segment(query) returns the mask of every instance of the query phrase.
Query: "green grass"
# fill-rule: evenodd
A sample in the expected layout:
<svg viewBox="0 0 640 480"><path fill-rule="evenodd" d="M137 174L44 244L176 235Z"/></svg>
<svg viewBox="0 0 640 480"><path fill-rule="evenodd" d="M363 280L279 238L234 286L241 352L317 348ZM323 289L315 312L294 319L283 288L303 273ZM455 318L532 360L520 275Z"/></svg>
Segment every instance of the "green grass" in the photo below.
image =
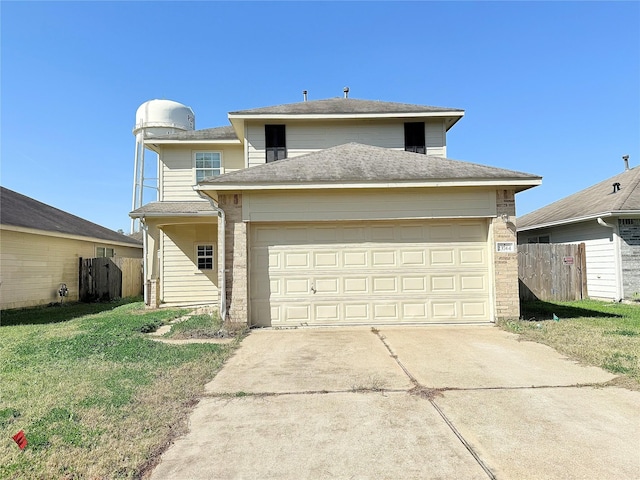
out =
<svg viewBox="0 0 640 480"><path fill-rule="evenodd" d="M523 302L521 310L523 319L503 321L498 324L504 329L519 334L522 339L539 342L550 346L559 352L583 363L600 367L621 377L617 383L633 390L640 390L640 305L636 304L602 302L591 300L572 302ZM559 320L553 320L554 314Z"/></svg>
<svg viewBox="0 0 640 480"><path fill-rule="evenodd" d="M96 478L138 478L147 465L153 464L157 456L171 439L184 431L186 417L201 394L205 383L213 378L235 345L194 344L175 346L153 341L140 332L148 325L159 325L182 315L184 311L168 309L145 311L141 303L126 304L121 302L98 308L98 304L51 308L55 313L49 315L47 308L3 312L0 330L0 473L1 479L48 478L73 479ZM28 442L26 449L21 452L10 437L24 429ZM64 311L68 320L58 313ZM53 323L45 324L47 316ZM91 314L85 316L88 307Z"/></svg>

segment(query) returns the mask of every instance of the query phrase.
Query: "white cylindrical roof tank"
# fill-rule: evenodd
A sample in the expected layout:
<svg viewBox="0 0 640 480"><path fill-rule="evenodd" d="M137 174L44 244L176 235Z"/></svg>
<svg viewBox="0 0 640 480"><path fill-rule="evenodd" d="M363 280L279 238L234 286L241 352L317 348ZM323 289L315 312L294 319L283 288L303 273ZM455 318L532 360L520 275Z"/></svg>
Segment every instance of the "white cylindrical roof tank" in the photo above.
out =
<svg viewBox="0 0 640 480"><path fill-rule="evenodd" d="M161 99L154 99L144 103L136 110L136 122L132 133L135 135L142 131L149 134L156 135L175 133L179 131L195 130L195 115L191 108L174 101Z"/></svg>

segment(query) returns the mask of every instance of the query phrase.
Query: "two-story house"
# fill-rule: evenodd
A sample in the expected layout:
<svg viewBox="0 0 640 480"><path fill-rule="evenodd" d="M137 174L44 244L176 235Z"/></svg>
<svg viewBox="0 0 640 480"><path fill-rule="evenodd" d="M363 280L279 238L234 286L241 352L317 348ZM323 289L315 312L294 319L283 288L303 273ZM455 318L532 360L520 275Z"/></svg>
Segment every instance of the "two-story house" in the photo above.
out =
<svg viewBox="0 0 640 480"><path fill-rule="evenodd" d="M230 319L254 326L292 326L312 324L445 323L489 322L501 317L519 317L515 213L515 194L542 183L540 176L447 159L447 132L465 115L458 109L343 98L331 98L228 113L230 126L145 137L144 145L159 155L159 200L135 209L130 216L141 221L145 233L147 297L151 306L217 303Z"/></svg>

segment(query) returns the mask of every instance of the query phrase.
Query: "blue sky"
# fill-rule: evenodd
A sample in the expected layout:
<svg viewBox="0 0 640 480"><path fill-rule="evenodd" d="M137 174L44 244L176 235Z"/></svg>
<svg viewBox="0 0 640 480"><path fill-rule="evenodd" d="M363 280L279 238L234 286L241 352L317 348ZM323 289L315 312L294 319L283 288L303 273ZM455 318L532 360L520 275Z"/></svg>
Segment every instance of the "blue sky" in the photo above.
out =
<svg viewBox="0 0 640 480"><path fill-rule="evenodd" d="M137 107L147 100L164 97L193 107L197 129L226 125L229 111L301 101L303 89L309 90L309 100L341 96L343 86L350 86L350 97L466 109L465 117L448 133L448 157L542 175L543 185L517 195L517 214L523 214L623 171L622 155L629 153L631 166L640 165L640 2L66 2L4 2L0 3L1 27L1 185L115 230L129 230L135 140L132 133Z"/></svg>

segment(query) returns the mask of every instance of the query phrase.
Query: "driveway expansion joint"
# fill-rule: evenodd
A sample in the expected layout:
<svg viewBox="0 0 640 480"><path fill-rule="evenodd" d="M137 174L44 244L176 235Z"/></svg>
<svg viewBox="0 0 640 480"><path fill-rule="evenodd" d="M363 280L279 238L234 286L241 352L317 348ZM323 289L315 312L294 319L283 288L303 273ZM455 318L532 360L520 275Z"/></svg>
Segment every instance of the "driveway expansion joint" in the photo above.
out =
<svg viewBox="0 0 640 480"><path fill-rule="evenodd" d="M452 422L440 408L435 401L435 397L442 396L442 392L455 389L451 388L431 388L421 385L417 380L402 363L392 349L378 329L372 327L371 330L380 340L389 352L391 356L396 362L414 385L414 389L408 390L411 394L426 398L452 432L457 438L491 480L497 480L494 474L482 460L479 455Z"/></svg>

